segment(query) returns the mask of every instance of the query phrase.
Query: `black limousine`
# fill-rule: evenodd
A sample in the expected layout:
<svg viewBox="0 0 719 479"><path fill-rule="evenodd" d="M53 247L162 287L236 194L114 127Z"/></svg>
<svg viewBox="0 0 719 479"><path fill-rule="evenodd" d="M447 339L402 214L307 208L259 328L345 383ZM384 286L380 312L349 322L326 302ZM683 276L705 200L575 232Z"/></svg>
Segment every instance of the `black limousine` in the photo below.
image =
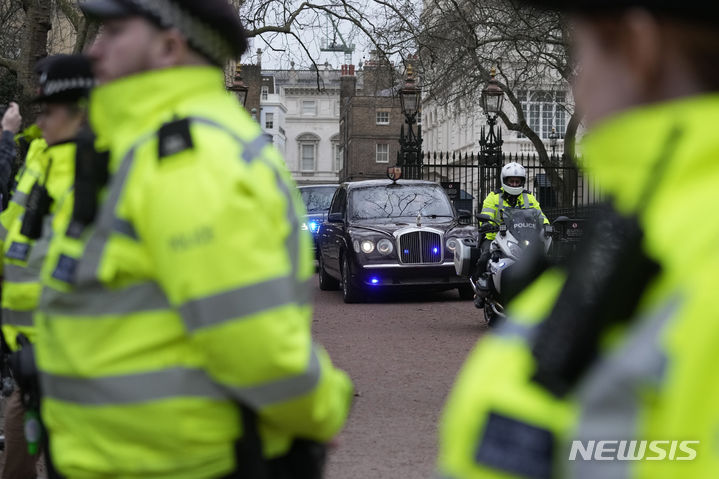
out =
<svg viewBox="0 0 719 479"><path fill-rule="evenodd" d="M425 287L439 290L457 288L462 298L471 299L472 291L466 280L457 276L454 268L453 253L461 239L471 237L476 238L476 227L459 224L459 217L443 188L435 182L413 180L368 180L342 184L335 192L327 218L320 226L318 234L319 246L319 285L322 290L342 289L345 302L362 301L373 291L395 287Z"/></svg>

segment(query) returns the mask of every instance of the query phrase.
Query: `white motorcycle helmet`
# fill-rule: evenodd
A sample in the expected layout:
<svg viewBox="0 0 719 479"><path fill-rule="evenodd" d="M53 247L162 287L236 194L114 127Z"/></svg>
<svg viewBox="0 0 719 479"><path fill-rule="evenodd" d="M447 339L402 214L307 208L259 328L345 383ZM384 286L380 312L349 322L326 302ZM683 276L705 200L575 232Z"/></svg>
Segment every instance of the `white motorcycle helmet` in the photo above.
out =
<svg viewBox="0 0 719 479"><path fill-rule="evenodd" d="M501 171L501 184L503 189L507 194L516 196L523 192L526 180L526 169L520 164L512 161L504 166ZM521 182L520 186L509 186L506 181L506 180L511 177L521 178Z"/></svg>

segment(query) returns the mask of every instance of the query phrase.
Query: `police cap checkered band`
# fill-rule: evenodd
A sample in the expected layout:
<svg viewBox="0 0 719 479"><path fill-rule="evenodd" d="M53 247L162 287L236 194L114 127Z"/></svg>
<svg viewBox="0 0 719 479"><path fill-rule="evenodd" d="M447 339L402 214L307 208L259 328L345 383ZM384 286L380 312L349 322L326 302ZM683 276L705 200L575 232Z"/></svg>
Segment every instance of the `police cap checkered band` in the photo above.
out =
<svg viewBox="0 0 719 479"><path fill-rule="evenodd" d="M230 58L238 58L247 48L246 36L237 12L226 0L89 0L79 5L86 15L102 19L140 15L155 23L162 28L177 28L187 39L190 45L217 65L221 65Z"/></svg>
<svg viewBox="0 0 719 479"><path fill-rule="evenodd" d="M715 0L688 0L684 1L670 0L520 0L525 4L542 8L578 13L597 14L631 8L642 8L654 12L667 14L678 18L699 20L703 22L710 20L719 20L719 3Z"/></svg>
<svg viewBox="0 0 719 479"><path fill-rule="evenodd" d="M75 102L87 96L90 90L95 84L89 59L82 55L54 55L40 60L35 68L39 83L39 95L33 100L37 102Z"/></svg>

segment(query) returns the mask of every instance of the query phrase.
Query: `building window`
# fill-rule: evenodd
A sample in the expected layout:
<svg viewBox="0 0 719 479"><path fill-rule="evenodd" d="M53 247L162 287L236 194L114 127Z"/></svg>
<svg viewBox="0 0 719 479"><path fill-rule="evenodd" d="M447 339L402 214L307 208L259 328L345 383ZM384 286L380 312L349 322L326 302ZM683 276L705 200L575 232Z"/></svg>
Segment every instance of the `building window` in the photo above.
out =
<svg viewBox="0 0 719 479"><path fill-rule="evenodd" d="M389 163L389 144L376 144L376 163Z"/></svg>
<svg viewBox="0 0 719 479"><path fill-rule="evenodd" d="M315 156L316 144L301 144L301 171L306 172L315 171Z"/></svg>
<svg viewBox="0 0 719 479"><path fill-rule="evenodd" d="M274 125L274 114L272 113L266 113L265 116L265 128L268 129L273 129Z"/></svg>
<svg viewBox="0 0 719 479"><path fill-rule="evenodd" d="M318 146L320 142L320 137L312 133L305 133L298 136L296 140L298 145L299 170L304 173L307 173L316 171L317 165L317 160Z"/></svg>
<svg viewBox="0 0 719 479"><path fill-rule="evenodd" d="M316 102L314 101L302 101L302 114L305 115L316 115Z"/></svg>
<svg viewBox="0 0 719 479"><path fill-rule="evenodd" d="M334 147L334 162L335 172L339 172L342 170L343 164L343 153L342 148L339 144L334 144L333 149Z"/></svg>
<svg viewBox="0 0 719 479"><path fill-rule="evenodd" d="M377 111L376 114L376 124L379 125L389 125L390 123L390 112L386 111Z"/></svg>
<svg viewBox="0 0 719 479"><path fill-rule="evenodd" d="M543 139L548 139L553 127L562 136L566 127L566 93L562 91L557 92L536 90L534 91L519 91L517 96L521 103L523 111L529 127Z"/></svg>
<svg viewBox="0 0 719 479"><path fill-rule="evenodd" d="M267 100L268 98L268 94L269 88L266 86L262 86L261 89L261 99L263 100Z"/></svg>

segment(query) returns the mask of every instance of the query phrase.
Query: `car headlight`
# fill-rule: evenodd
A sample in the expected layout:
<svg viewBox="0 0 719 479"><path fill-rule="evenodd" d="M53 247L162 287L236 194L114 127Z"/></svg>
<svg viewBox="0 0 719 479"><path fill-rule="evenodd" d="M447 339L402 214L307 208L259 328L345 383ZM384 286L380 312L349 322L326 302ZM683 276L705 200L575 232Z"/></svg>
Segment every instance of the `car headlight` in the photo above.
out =
<svg viewBox="0 0 719 479"><path fill-rule="evenodd" d="M301 230L307 230L309 229L307 223L303 222L301 225Z"/></svg>
<svg viewBox="0 0 719 479"><path fill-rule="evenodd" d="M387 255L392 253L393 251L393 246L392 242L388 239L382 239L378 241L377 246L377 250L380 254Z"/></svg>
<svg viewBox="0 0 719 479"><path fill-rule="evenodd" d="M319 223L315 221L312 221L307 224L309 231L310 231L313 233L319 232L318 231L319 227Z"/></svg>
<svg viewBox="0 0 719 479"><path fill-rule="evenodd" d="M447 240L446 245L447 249L452 252L454 252L458 246L458 242L456 238L451 238Z"/></svg>
<svg viewBox="0 0 719 479"><path fill-rule="evenodd" d="M355 252L356 253L360 253L360 244L358 240L354 240L353 243L353 248Z"/></svg>
<svg viewBox="0 0 719 479"><path fill-rule="evenodd" d="M363 240L360 245L362 253L369 254L373 252L375 248L375 245L373 241L369 240Z"/></svg>

